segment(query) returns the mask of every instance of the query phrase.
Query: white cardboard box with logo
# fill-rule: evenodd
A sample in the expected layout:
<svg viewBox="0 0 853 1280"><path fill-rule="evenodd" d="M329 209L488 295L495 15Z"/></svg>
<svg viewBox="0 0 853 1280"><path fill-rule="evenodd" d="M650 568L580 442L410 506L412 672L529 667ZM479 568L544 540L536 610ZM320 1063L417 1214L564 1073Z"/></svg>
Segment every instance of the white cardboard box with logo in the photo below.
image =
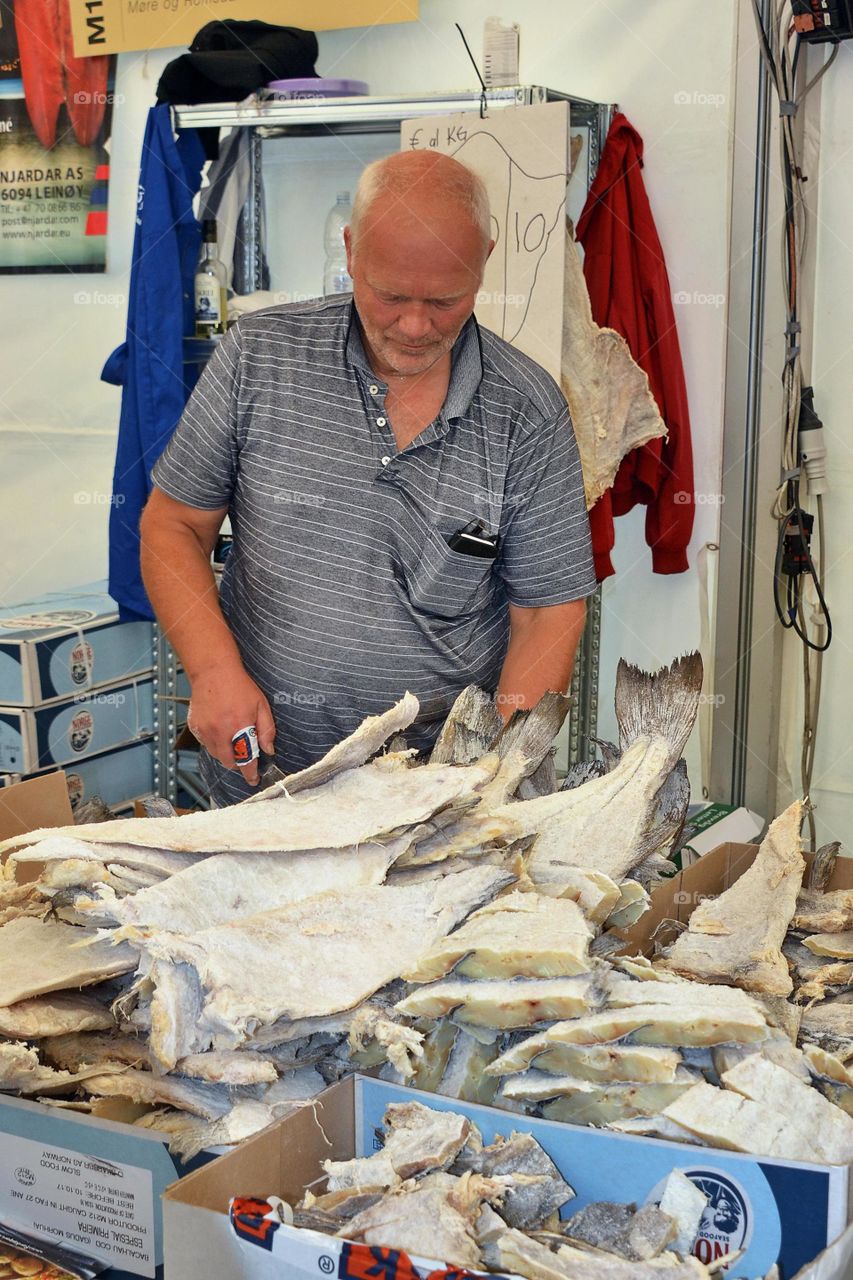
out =
<svg viewBox="0 0 853 1280"><path fill-rule="evenodd" d="M164 1196L165 1280L204 1275L206 1280L260 1280L267 1278L363 1275L356 1258L349 1264L342 1242L316 1232L281 1226L276 1229L274 1249L268 1236L240 1235L228 1218L231 1197L265 1198L274 1194L294 1204L307 1186L322 1189L322 1160L369 1156L379 1147L376 1137L387 1103L413 1099L437 1109L462 1112L476 1123L487 1143L514 1130L532 1133L577 1193L563 1211L567 1215L595 1200L647 1203L659 1196L665 1179L674 1168L683 1171L709 1198L694 1253L705 1262L737 1249L745 1251L727 1278L764 1276L777 1260L784 1275L791 1277L843 1231L850 1217L851 1168L752 1157L731 1152L625 1135L532 1118L399 1087L364 1077L350 1077L322 1093L314 1106L303 1107L216 1161L168 1188Z"/></svg>
<svg viewBox="0 0 853 1280"><path fill-rule="evenodd" d="M36 708L0 707L0 771L30 774L49 767L71 765L76 761L152 734L154 725L153 679L146 678L104 687L62 702L56 702Z"/></svg>
<svg viewBox="0 0 853 1280"><path fill-rule="evenodd" d="M0 706L34 707L134 677L153 668L153 625L147 621L120 622L115 601L106 593L106 583L100 582L77 588L73 593L52 594L23 604L0 608Z"/></svg>

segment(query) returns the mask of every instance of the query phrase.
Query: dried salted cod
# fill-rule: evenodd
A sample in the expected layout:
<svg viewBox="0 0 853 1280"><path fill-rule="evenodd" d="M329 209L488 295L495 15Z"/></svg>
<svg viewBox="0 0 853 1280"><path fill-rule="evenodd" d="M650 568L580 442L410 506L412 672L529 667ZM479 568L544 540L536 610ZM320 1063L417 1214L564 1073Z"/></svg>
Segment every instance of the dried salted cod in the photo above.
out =
<svg viewBox="0 0 853 1280"><path fill-rule="evenodd" d="M409 887L368 886L356 891L332 891L285 907L188 935L154 934L143 940L145 969L153 985L151 1045L158 1061L169 1070L178 1059L207 1048L236 1048L258 1028L283 1019L317 1018L354 1008L415 963L424 951L513 879L498 868L476 866L453 876ZM256 975L272 969L277 976L274 983L259 983Z"/></svg>
<svg viewBox="0 0 853 1280"><path fill-rule="evenodd" d="M185 934L286 905L331 889L343 890L381 883L394 858L408 846L408 837L403 836L384 844L367 843L359 847L282 853L251 853L223 854L202 860L160 883L128 897L118 898L107 888L94 898L78 898L74 906L84 915L91 911L101 921L105 916L113 923Z"/></svg>
<svg viewBox="0 0 853 1280"><path fill-rule="evenodd" d="M824 1001L829 993L842 990L853 985L853 962L838 962L836 963L817 963L811 972L811 976L804 980L799 981L792 998L801 1003ZM803 971L798 968L795 972L795 978L799 978Z"/></svg>
<svg viewBox="0 0 853 1280"><path fill-rule="evenodd" d="M756 1006L742 1008L726 1005L706 1011L700 1007L681 1006L669 1004L638 1004L630 1007L605 1010L555 1024L547 1032L552 1040L561 1043L593 1045L621 1039L630 1035L634 1044L702 1047L730 1042L749 1043L764 1040L769 1034L768 1022Z"/></svg>
<svg viewBox="0 0 853 1280"><path fill-rule="evenodd" d="M218 1083L214 1084L170 1075L157 1075L150 1072L129 1068L120 1072L90 1076L85 1083L86 1091L95 1095L127 1098L134 1102L169 1105L209 1120L226 1115L234 1104L235 1096L227 1085Z"/></svg>
<svg viewBox="0 0 853 1280"><path fill-rule="evenodd" d="M472 915L463 925L424 956L413 970L403 975L407 981L424 982L445 976L452 968L458 976L469 978L554 977L587 973L593 965L588 953L592 932L578 904L566 899L553 899L530 893L514 892L503 896Z"/></svg>
<svg viewBox="0 0 853 1280"><path fill-rule="evenodd" d="M644 1003L669 1005L681 1008L701 1007L703 1012L726 1009L744 1012L758 1011L767 1018L767 1013L756 998L738 988L717 984L701 984L672 975L666 975L667 979L675 977L674 981L639 980L611 971L603 979L608 1007L622 1008Z"/></svg>
<svg viewBox="0 0 853 1280"><path fill-rule="evenodd" d="M513 1132L508 1140L499 1135L487 1147L471 1142L463 1149L452 1168L453 1173L473 1172L489 1178L511 1178L508 1190L499 1210L505 1226L528 1230L541 1227L549 1217L575 1196L573 1188L565 1181L557 1167L537 1141L530 1134Z"/></svg>
<svg viewBox="0 0 853 1280"><path fill-rule="evenodd" d="M549 864L537 866L535 885L531 884L536 893L551 897L570 899L578 904L586 917L593 924L602 924L619 901L621 894L620 886L603 873L577 867L565 867L559 864Z"/></svg>
<svg viewBox="0 0 853 1280"><path fill-rule="evenodd" d="M669 1084L637 1084L621 1083L606 1085L585 1083L585 1089L562 1095L541 1104L542 1113L546 1118L572 1124L601 1126L641 1115L656 1115L695 1085L687 1081Z"/></svg>
<svg viewBox="0 0 853 1280"><path fill-rule="evenodd" d="M571 1240L613 1253L628 1260L639 1262L658 1256L671 1244L675 1242L677 1227L675 1220L655 1205L646 1205L638 1210L636 1205L600 1201L586 1205L561 1224L563 1234Z"/></svg>
<svg viewBox="0 0 853 1280"><path fill-rule="evenodd" d="M535 884L553 882L566 867L581 867L599 871L618 882L654 851L649 842L659 791L680 757L696 717L702 681L702 662L698 653L676 661L671 667L655 674L643 673L621 660L617 676L616 708L625 749L618 765L606 775L570 790L496 809L495 816L512 818L519 836L535 834L537 838L527 861L528 874Z"/></svg>
<svg viewBox="0 0 853 1280"><path fill-rule="evenodd" d="M4 1006L49 992L92 985L106 978L130 972L137 967L138 955L129 945L113 946L108 942L97 940L95 932L54 921L23 917L0 926L0 1003Z"/></svg>
<svg viewBox="0 0 853 1280"><path fill-rule="evenodd" d="M151 846L139 847L118 842L98 841L97 845L89 841L89 834L115 825L103 823L92 827L59 829L47 829L19 838L36 841L11 852L5 864L5 876L14 876L17 863L34 862L43 863L75 861L87 861L94 864L93 875L99 876L105 864L113 864L121 868L146 871L156 878L162 879L196 862L201 855ZM64 831L75 831L77 836L67 836ZM122 820L128 824L145 819Z"/></svg>
<svg viewBox="0 0 853 1280"><path fill-rule="evenodd" d="M546 979L524 978L505 980L483 981L449 978L419 987L397 1005L399 1011L409 1017L438 1018L453 1014L454 1020L462 1024L503 1029L527 1026L560 1018L575 1017L586 1012L597 1003L598 990L592 975L580 975L575 977Z"/></svg>
<svg viewBox="0 0 853 1280"><path fill-rule="evenodd" d="M437 1094L458 1099L464 1102L492 1105L497 1091L498 1079L487 1074L488 1067L497 1055L498 1050L497 1041L484 1043L460 1027L455 1029L455 1038L447 1058L445 1068L434 1089Z"/></svg>
<svg viewBox="0 0 853 1280"><path fill-rule="evenodd" d="M567 234L564 283L565 293L562 342L561 383L569 403L580 455L588 508L612 485L623 457L633 449L655 438L666 438L667 430L642 369L634 362L624 338L613 329L601 328L594 322L588 293L577 249L571 236Z"/></svg>
<svg viewBox="0 0 853 1280"><path fill-rule="evenodd" d="M853 1005L839 1002L828 1002L805 1009L801 1021L800 1042L810 1042L836 1055L845 1063L853 1057Z"/></svg>
<svg viewBox="0 0 853 1280"><path fill-rule="evenodd" d="M772 823L752 866L721 896L701 902L690 916L688 929L677 938L660 962L662 966L704 981L729 981L748 990L783 996L791 994L793 985L781 947L795 908L806 864L800 850L801 802L795 802Z"/></svg>
<svg viewBox="0 0 853 1280"><path fill-rule="evenodd" d="M319 761L296 773L288 775L264 790L246 798L243 805L273 800L282 795L292 795L322 785L338 775L363 765L390 739L413 723L419 711L418 699L407 691L402 698L387 711L379 715L367 717L355 731L333 747Z"/></svg>
<svg viewBox="0 0 853 1280"><path fill-rule="evenodd" d="M445 1173L434 1173L415 1183L392 1187L379 1202L351 1219L338 1234L355 1241L402 1250L411 1255L434 1258L458 1267L477 1268L480 1263L480 1252L474 1225L484 1202L500 1197L505 1189L500 1183L470 1173L457 1178Z"/></svg>
<svg viewBox="0 0 853 1280"><path fill-rule="evenodd" d="M150 1067L151 1062L147 1044L144 1040L129 1035L107 1035L95 1033L70 1033L53 1037L42 1044L42 1053L47 1061L58 1067L73 1071L89 1066L101 1070L109 1066L121 1065Z"/></svg>
<svg viewBox="0 0 853 1280"><path fill-rule="evenodd" d="M349 1047L355 1053L362 1052L371 1040L380 1052L380 1061L385 1059L395 1066L405 1080L415 1073L419 1058L423 1055L422 1042L424 1038L423 1033L390 1018L380 1009L367 1003L356 1010L349 1027L348 1036Z"/></svg>
<svg viewBox="0 0 853 1280"><path fill-rule="evenodd" d="M25 1094L38 1094L56 1091L67 1092L93 1073L84 1070L72 1073L56 1070L41 1063L36 1049L15 1041L0 1042L0 1091L17 1092Z"/></svg>
<svg viewBox="0 0 853 1280"><path fill-rule="evenodd" d="M790 927L812 933L840 933L853 929L853 890L835 890L824 892L805 888L799 895L796 909Z"/></svg>
<svg viewBox="0 0 853 1280"><path fill-rule="evenodd" d="M485 754L503 726L503 721L492 696L474 684L466 687L457 697L439 734L430 756L430 763L449 764L465 764L473 762Z"/></svg>
<svg viewBox="0 0 853 1280"><path fill-rule="evenodd" d="M586 1045L562 1044L554 1040L547 1030L530 1037L509 1049L485 1069L492 1075L513 1075L534 1064L536 1070L559 1075L569 1075L592 1081L626 1081L668 1083L674 1080L676 1070L681 1063L681 1056L673 1049L654 1046L624 1045Z"/></svg>
<svg viewBox="0 0 853 1280"><path fill-rule="evenodd" d="M106 1005L95 996L82 992L58 991L55 993L33 997L7 1007L0 1007L0 1035L10 1038L30 1040L57 1036L72 1032L105 1031L115 1026L114 1018Z"/></svg>
<svg viewBox="0 0 853 1280"><path fill-rule="evenodd" d="M417 1102L389 1104L383 1119L387 1134L383 1148L373 1156L345 1161L326 1160L322 1165L328 1176L327 1189L333 1191L359 1186L391 1186L420 1175L448 1169L465 1145L473 1126L466 1117L454 1112L434 1110Z"/></svg>
<svg viewBox="0 0 853 1280"><path fill-rule="evenodd" d="M245 1086L257 1084L273 1084L279 1077L273 1062L258 1053L246 1050L228 1051L211 1051L201 1054L191 1055L179 1061L175 1069L178 1074L198 1080L235 1086Z"/></svg>
<svg viewBox="0 0 853 1280"><path fill-rule="evenodd" d="M673 1099L697 1082L698 1076L694 1073L679 1066L673 1074L672 1080L666 1083L636 1082L592 1081L569 1075L557 1075L532 1068L525 1072L507 1077L501 1088L502 1096L518 1101L535 1102L553 1098L583 1094L592 1097L604 1092L610 1093L615 1097L626 1095L637 1089L649 1088L651 1097L655 1099L658 1107L665 1105L664 1098Z"/></svg>
<svg viewBox="0 0 853 1280"><path fill-rule="evenodd" d="M286 792L272 796L274 786L258 796L256 802L169 818L120 819L83 828L59 828L34 832L0 843L0 850L47 839L61 839L73 832L98 855L101 844L130 846L195 854L330 849L352 846L424 821L437 812L474 796L477 787L490 777L494 767L428 765L412 769L389 769L377 761L335 776L328 781L294 796ZM124 856L114 856L114 861L124 862Z"/></svg>
<svg viewBox="0 0 853 1280"><path fill-rule="evenodd" d="M830 1162L847 1164L853 1159L853 1119L829 1101L809 1084L802 1083L780 1066L759 1054L750 1056L722 1075L722 1082L727 1089L732 1089L762 1106L795 1116L797 1126L807 1131L816 1145Z"/></svg>
<svg viewBox="0 0 853 1280"><path fill-rule="evenodd" d="M789 1107L780 1111L763 1102L758 1103L727 1089L719 1089L707 1083L699 1083L664 1109L663 1116L715 1146L751 1154L810 1161L827 1159L826 1155ZM794 1078L789 1076L791 1089L797 1084Z"/></svg>
<svg viewBox="0 0 853 1280"><path fill-rule="evenodd" d="M793 1076L807 1083L811 1080L808 1063L802 1052L784 1035L771 1035L767 1040L751 1045L724 1045L714 1047L711 1051L713 1068L718 1078L753 1054L758 1054L788 1071Z"/></svg>
<svg viewBox="0 0 853 1280"><path fill-rule="evenodd" d="M853 961L853 930L849 929L839 932L817 934L803 938L803 945L816 956L846 961Z"/></svg>
<svg viewBox="0 0 853 1280"><path fill-rule="evenodd" d="M680 1259L669 1253L641 1262L627 1260L600 1250L586 1251L563 1244L554 1253L545 1245L522 1232L508 1231L494 1242L486 1256L489 1264L532 1280L710 1280L711 1272L695 1258Z"/></svg>
<svg viewBox="0 0 853 1280"><path fill-rule="evenodd" d="M684 1255L691 1254L702 1220L703 1214L709 1199L691 1179L678 1169L673 1169L666 1180L659 1204L660 1209L674 1220L677 1234L673 1242L673 1249Z"/></svg>

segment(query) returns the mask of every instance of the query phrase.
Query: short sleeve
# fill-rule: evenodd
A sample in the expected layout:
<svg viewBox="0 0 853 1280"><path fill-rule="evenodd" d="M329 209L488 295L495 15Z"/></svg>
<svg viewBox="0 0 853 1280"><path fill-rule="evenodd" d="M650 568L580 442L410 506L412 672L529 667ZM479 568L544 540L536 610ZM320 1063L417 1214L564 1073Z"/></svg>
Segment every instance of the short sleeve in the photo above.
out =
<svg viewBox="0 0 853 1280"><path fill-rule="evenodd" d="M236 481L239 441L238 403L241 347L236 327L225 335L200 376L168 445L154 466L152 473L153 483L169 496L180 502L199 509L214 510L229 504Z"/></svg>
<svg viewBox="0 0 853 1280"><path fill-rule="evenodd" d="M498 566L511 604L532 608L566 603L589 596L596 588L590 533L579 455L567 405L541 425L526 432L516 446L508 466L505 485L501 546Z"/></svg>

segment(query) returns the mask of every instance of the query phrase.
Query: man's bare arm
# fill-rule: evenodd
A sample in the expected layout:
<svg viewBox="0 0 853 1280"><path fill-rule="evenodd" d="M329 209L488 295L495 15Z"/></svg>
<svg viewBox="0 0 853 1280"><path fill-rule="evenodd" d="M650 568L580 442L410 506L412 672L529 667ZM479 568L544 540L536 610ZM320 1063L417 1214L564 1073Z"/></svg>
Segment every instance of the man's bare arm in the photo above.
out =
<svg viewBox="0 0 853 1280"><path fill-rule="evenodd" d="M207 511L181 504L155 488L142 515L141 526L141 567L146 590L157 617L184 665L192 687L192 730L207 749L226 766L233 767L231 736L246 725L257 724L260 745L267 753L273 750L274 724L267 700L245 671L237 645L220 608L210 557L227 508ZM257 781L256 764L241 771L249 783Z"/></svg>
<svg viewBox="0 0 853 1280"><path fill-rule="evenodd" d="M510 640L499 682L497 694L498 709L506 720L514 710L532 707L547 690L566 692L570 683L577 649L585 622L586 606L583 599L560 605L537 608L526 608L510 605Z"/></svg>

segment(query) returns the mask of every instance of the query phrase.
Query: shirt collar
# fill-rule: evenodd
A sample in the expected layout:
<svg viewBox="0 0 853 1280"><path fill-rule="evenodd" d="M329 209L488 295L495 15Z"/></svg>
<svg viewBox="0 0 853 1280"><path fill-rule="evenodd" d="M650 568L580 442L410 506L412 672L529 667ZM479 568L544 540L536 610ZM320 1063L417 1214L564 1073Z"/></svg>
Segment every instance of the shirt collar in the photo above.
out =
<svg viewBox="0 0 853 1280"><path fill-rule="evenodd" d="M446 420L462 416L467 410L482 379L483 373L482 353L479 327L473 313L463 327L452 348L450 381L441 414ZM370 365L364 346L355 304L351 301L345 347L346 359L349 364L360 369L372 380L380 381Z"/></svg>

